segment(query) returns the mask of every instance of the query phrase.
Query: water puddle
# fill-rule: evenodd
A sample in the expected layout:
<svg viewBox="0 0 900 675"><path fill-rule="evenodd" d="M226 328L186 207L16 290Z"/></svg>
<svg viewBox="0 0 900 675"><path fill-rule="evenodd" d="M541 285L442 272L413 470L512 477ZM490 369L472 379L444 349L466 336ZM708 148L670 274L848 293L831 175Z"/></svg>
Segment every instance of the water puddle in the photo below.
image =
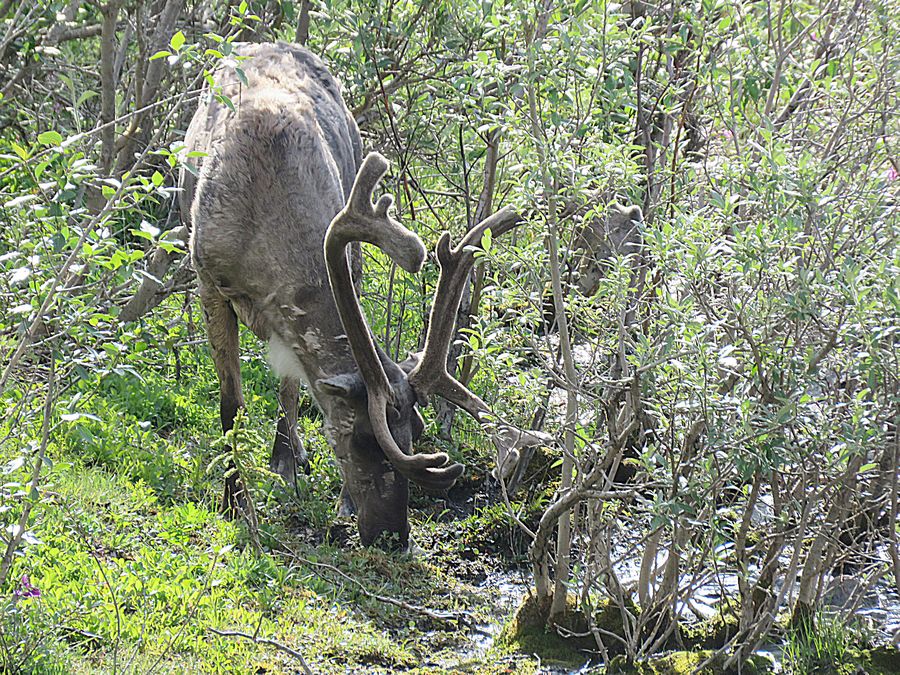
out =
<svg viewBox="0 0 900 675"><path fill-rule="evenodd" d="M875 634L875 643L890 644L900 635L900 595L887 580L882 580L861 590L855 577L834 577L825 595L825 610L838 611L850 596L857 594L854 603L858 606L853 615L861 618ZM478 586L490 599L492 610L486 619L473 625L470 629L468 647L457 655L462 661L478 659L488 652L530 589L530 578L526 571L492 573ZM716 606L725 597L736 597L738 593L737 575L730 572L721 572L699 580L686 574L683 580L684 587L693 587L690 601L680 604L681 615L689 622L701 620L716 613ZM539 670L544 675L581 675L591 672L601 672L596 661L587 660L580 668L574 669L545 666ZM777 673L781 659L781 646L768 643L757 652L775 662ZM628 569L618 569L625 579L628 575Z"/></svg>
<svg viewBox="0 0 900 675"><path fill-rule="evenodd" d="M478 586L491 596L493 610L488 621L474 624L471 629L470 638L472 646L468 653L473 657L480 656L488 651L525 596L529 592L530 582L526 573L520 571L492 573Z"/></svg>

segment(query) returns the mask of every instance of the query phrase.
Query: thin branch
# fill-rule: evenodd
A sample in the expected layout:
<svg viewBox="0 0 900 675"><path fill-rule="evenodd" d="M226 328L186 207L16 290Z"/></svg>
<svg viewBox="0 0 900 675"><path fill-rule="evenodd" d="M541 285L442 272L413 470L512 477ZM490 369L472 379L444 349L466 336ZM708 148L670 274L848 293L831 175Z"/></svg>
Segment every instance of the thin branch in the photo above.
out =
<svg viewBox="0 0 900 675"><path fill-rule="evenodd" d="M24 497L23 508L16 528L9 541L0 566L0 587L4 586L14 555L20 544L25 534L33 507L38 501L38 488L40 480L40 476L49 440L51 414L54 399L55 367L55 354L51 352L50 361L50 368L47 385L47 393L43 410L42 435L31 477L28 492Z"/></svg>
<svg viewBox="0 0 900 675"><path fill-rule="evenodd" d="M271 646L297 659L300 663L303 672L308 675L313 675L313 671L309 667L301 653L273 639L260 637L239 631L222 631L208 626L207 630L221 637L235 637L244 639L257 644L262 644Z"/></svg>

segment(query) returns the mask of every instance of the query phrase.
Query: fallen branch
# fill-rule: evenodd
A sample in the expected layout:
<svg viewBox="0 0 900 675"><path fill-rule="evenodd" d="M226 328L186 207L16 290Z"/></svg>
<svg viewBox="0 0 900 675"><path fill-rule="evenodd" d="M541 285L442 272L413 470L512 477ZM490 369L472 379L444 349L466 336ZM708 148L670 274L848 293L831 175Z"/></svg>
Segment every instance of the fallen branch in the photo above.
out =
<svg viewBox="0 0 900 675"><path fill-rule="evenodd" d="M379 602L392 605L405 610L420 614L435 621L446 623L462 623L466 625L472 623L470 614L466 612L440 612L406 602L392 597L380 595L366 589L362 583L351 577L333 565L310 560L299 555L282 542L276 539L275 540L281 550L305 566L325 569L336 574L345 580L356 586L363 595Z"/></svg>
<svg viewBox="0 0 900 675"><path fill-rule="evenodd" d="M239 631L221 631L214 628L208 627L207 630L221 637L233 637L245 639L254 643L268 645L273 647L297 659L300 663L303 672L309 675L313 675L313 671L309 667L301 653L273 639L260 637Z"/></svg>

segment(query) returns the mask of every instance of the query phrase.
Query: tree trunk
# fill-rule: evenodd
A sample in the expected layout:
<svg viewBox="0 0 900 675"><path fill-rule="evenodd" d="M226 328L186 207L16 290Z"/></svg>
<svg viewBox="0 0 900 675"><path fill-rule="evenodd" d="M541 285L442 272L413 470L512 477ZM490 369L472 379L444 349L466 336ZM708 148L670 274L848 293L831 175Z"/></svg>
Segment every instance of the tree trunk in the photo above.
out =
<svg viewBox="0 0 900 675"><path fill-rule="evenodd" d="M572 488L575 464L575 437L574 430L578 415L577 377L570 339L568 321L565 309L565 297L562 285L559 255L559 234L557 212L556 185L550 168L537 103L535 61L536 42L531 42L528 51L529 77L528 88L528 102L533 139L542 171L542 182L547 201L547 215L548 231L546 237L546 244L549 250L552 294L563 362L567 393L564 439L564 452L559 493L564 494ZM566 607L570 566L571 536L571 509L566 509L558 519L556 550L555 580L550 616L562 613Z"/></svg>
<svg viewBox="0 0 900 675"><path fill-rule="evenodd" d="M295 38L295 42L304 46L307 44L308 40L310 24L310 12L311 0L301 0L300 5L300 13Z"/></svg>
<svg viewBox="0 0 900 675"><path fill-rule="evenodd" d="M116 84L115 71L116 49L116 30L119 8L119 0L112 0L101 7L103 18L101 33L100 58L101 90L101 110L100 114L101 130L101 146L100 165L103 172L108 175L112 167L115 150L116 130L114 122L116 115Z"/></svg>

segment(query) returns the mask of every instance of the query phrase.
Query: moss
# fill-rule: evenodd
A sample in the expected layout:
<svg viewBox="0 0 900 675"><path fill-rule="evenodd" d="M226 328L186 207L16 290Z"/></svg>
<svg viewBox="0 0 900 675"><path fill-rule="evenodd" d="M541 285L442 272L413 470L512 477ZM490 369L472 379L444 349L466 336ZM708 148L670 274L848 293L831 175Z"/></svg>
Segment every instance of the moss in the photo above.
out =
<svg viewBox="0 0 900 675"><path fill-rule="evenodd" d="M590 633L587 619L574 596L569 596L564 611L548 619L551 599L547 598L540 602L534 595L529 595L524 600L497 640L497 646L508 653L515 651L539 655L543 662L552 662L570 666L583 664L587 656L597 651L596 641ZM609 601L605 601L595 610L593 624L603 632L623 636L622 614L619 608ZM621 642L612 639L604 640L608 651L614 654L621 650ZM634 613L638 610L632 605L628 609Z"/></svg>
<svg viewBox="0 0 900 675"><path fill-rule="evenodd" d="M532 659L524 658L518 658L512 660L506 659L499 663L486 664L479 660L466 661L444 669L431 666L402 671L408 675L537 675L540 671L539 664Z"/></svg>
<svg viewBox="0 0 900 675"><path fill-rule="evenodd" d="M733 604L726 606L718 606L718 613L711 617L700 622L680 627L683 646L689 649L717 649L723 646L737 633L739 626L739 608Z"/></svg>
<svg viewBox="0 0 900 675"><path fill-rule="evenodd" d="M890 647L883 646L877 648L861 650L850 649L851 663L858 668L857 672L861 671L869 675L900 675L900 650Z"/></svg>
<svg viewBox="0 0 900 675"><path fill-rule="evenodd" d="M592 639L589 647L584 644L584 638L563 638L553 627L548 627L547 620L551 599L538 600L537 596L529 595L524 599L511 620L504 628L496 643L497 647L503 651L537 654L543 663L552 663L570 666L580 666L586 657L578 650L595 646ZM577 610L571 611L568 606L566 612L556 619L565 628L577 627L577 621L574 616Z"/></svg>
<svg viewBox="0 0 900 675"><path fill-rule="evenodd" d="M625 657L620 656L613 658L607 670L608 675L728 675L739 672L736 667L726 671L723 665L725 657L717 657L708 665L701 670L697 670L699 666L709 659L713 654L712 650L684 651L675 652L634 665L628 665ZM741 675L749 675L772 672L772 663L767 659L761 656L754 656L743 664L740 670Z"/></svg>

